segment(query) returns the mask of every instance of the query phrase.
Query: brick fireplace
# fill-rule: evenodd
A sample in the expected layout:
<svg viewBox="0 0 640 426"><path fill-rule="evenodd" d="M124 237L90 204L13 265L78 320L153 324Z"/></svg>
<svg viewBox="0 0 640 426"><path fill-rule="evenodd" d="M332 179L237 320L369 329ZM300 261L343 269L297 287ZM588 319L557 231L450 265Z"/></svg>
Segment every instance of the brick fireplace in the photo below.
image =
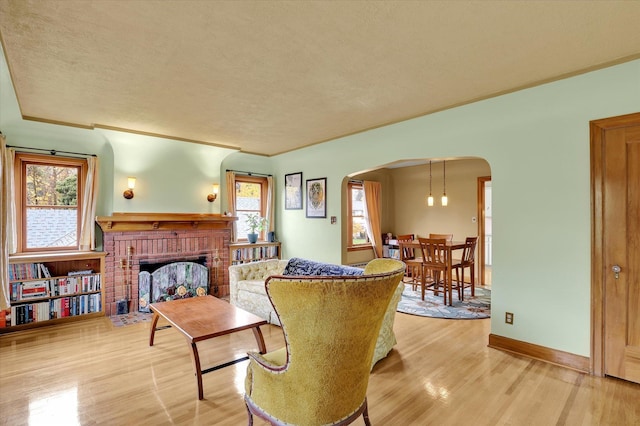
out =
<svg viewBox="0 0 640 426"><path fill-rule="evenodd" d="M111 216L99 217L95 219L103 231L104 250L107 254L105 261L104 288L105 292L105 314L109 316L117 314L116 306L118 301L127 300L129 312L138 310L138 275L140 271L140 264L203 260L209 271L209 294L219 297L229 295L229 281L228 277L229 253L234 218L216 214L175 214L115 213Z"/></svg>

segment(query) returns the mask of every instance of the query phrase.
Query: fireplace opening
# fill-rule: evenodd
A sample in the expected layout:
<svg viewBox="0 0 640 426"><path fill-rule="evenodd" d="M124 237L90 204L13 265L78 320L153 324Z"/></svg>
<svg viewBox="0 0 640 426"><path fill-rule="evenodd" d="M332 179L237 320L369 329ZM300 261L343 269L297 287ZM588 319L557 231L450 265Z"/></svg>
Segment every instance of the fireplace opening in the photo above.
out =
<svg viewBox="0 0 640 426"><path fill-rule="evenodd" d="M209 271L206 265L206 256L191 260L167 261L154 263L141 261L139 265L138 283L139 311L144 312L150 312L149 304L166 301L207 295L209 291Z"/></svg>

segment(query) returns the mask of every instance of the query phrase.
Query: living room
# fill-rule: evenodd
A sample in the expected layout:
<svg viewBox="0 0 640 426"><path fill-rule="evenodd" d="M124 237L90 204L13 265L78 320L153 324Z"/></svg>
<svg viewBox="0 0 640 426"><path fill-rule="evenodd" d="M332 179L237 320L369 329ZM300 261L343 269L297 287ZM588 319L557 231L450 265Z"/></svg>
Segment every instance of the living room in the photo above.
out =
<svg viewBox="0 0 640 426"><path fill-rule="evenodd" d="M571 365L592 366L592 242L590 121L640 112L640 52L625 60L611 60L604 66L568 71L564 78L532 84L515 91L381 126L270 156L249 153L235 147L197 143L162 136L121 131L106 127L70 126L24 118L4 49L0 57L0 128L9 145L94 154L100 159L96 216L108 216L114 213L224 213L229 205L224 189L212 204L206 198L214 182L225 188L225 170L241 170L274 175L276 202L274 230L282 246L282 258L299 257L339 264L350 263L345 241L344 179L362 175L398 161L418 159L436 161L475 158L485 161L492 177L494 227L492 293L492 320L480 333L485 347L490 335L565 355ZM306 218L304 210L286 210L283 199L285 173L303 172L303 179L327 178L326 219ZM129 176L136 176L135 198L129 200L122 197ZM391 223L394 232L403 233L404 220ZM507 311L516 314L512 326L503 320ZM415 197L424 198L427 181L423 182ZM98 229L97 246L102 249L102 236ZM412 225L406 232L424 232ZM168 362L156 359L162 368L168 368ZM418 337L408 330L406 336ZM104 327L95 326L100 334ZM191 389L175 390L190 393Z"/></svg>

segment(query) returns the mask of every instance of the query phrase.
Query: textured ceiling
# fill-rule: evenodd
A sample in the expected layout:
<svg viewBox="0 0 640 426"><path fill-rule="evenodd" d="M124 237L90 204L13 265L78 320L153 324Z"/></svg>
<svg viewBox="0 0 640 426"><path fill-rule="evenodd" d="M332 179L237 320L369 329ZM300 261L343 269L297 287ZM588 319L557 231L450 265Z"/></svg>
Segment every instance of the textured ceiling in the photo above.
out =
<svg viewBox="0 0 640 426"><path fill-rule="evenodd" d="M117 129L228 147L259 154L272 155L594 69L640 57L640 1L282 1L50 1L0 0L0 35L23 118L74 125Z"/></svg>

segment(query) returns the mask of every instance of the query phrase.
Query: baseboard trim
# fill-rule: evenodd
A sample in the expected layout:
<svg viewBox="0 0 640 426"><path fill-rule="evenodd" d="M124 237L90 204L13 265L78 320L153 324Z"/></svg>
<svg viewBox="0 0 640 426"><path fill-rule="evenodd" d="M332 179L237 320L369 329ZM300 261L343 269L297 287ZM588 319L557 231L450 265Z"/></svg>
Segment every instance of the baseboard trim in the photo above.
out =
<svg viewBox="0 0 640 426"><path fill-rule="evenodd" d="M488 347L520 355L539 360L590 374L590 358L558 350L493 334L490 334Z"/></svg>

